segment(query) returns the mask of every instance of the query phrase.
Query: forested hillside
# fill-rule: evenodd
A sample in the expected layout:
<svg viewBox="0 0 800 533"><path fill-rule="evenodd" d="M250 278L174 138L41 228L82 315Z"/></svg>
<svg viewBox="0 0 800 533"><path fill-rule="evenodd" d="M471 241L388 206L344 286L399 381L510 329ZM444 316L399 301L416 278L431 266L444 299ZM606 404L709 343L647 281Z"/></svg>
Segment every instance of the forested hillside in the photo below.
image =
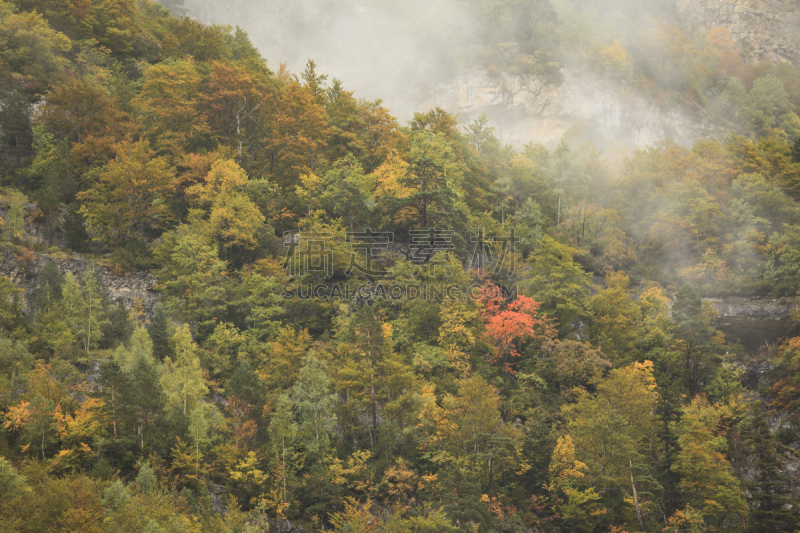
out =
<svg viewBox="0 0 800 533"><path fill-rule="evenodd" d="M718 331L709 297L793 298L800 290L800 70L790 64L754 66L743 62L724 30L687 36L671 25L672 40L642 41L645 49L662 58L657 72L631 58L621 45L597 40L585 51L562 39L583 30L561 19L558 43L479 58L487 67L543 69L557 78L556 54L575 53L604 72L650 88L654 97L681 101L729 133L685 147L668 141L637 151L617 169L592 144L527 145L517 150L498 141L484 116L462 128L453 115L436 108L401 125L380 100L360 99L309 61L301 73L265 60L242 30L179 18L151 0L0 0L0 166L3 265L14 264L14 279L0 276L0 532L255 532L302 527L309 531L365 532L616 532L773 532L799 529L800 336L753 354ZM104 284L108 276L153 281L158 302L119 295L131 290ZM754 388L741 383L747 367L757 362L767 369ZM509 17L532 6L507 1ZM655 88L672 71L674 86Z"/></svg>

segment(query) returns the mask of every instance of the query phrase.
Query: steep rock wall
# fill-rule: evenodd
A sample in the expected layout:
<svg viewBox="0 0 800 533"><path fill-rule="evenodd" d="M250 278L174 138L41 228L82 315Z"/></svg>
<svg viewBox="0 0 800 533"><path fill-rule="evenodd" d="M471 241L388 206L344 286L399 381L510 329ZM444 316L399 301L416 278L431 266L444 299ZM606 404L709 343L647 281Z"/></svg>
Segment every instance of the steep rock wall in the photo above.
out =
<svg viewBox="0 0 800 533"><path fill-rule="evenodd" d="M135 305L140 306L148 314L152 311L158 300L158 295L155 291L155 276L146 272L137 272L117 275L104 265L96 264L76 254L70 257L66 257L35 253L27 253L23 255L15 255L10 248L5 247L0 254L0 275L10 278L15 285L23 290L23 310L28 311L30 299L37 284L38 275L49 260L53 261L61 272L65 274L71 272L77 279L81 279L85 271L93 266L107 291L110 299L115 302L120 302L128 309Z"/></svg>
<svg viewBox="0 0 800 533"><path fill-rule="evenodd" d="M725 27L729 29L739 51L746 61L757 63L770 62L774 63L787 62L800 66L800 0L677 0L677 6L686 26L690 29L699 29L706 31L716 27Z"/></svg>
<svg viewBox="0 0 800 533"><path fill-rule="evenodd" d="M792 314L797 308L797 301L793 298L770 299L766 298L743 298L729 297L708 299L718 314L715 320L714 326L725 334L728 341L741 343L749 354L755 354L763 350L770 351L785 338L800 333L792 320Z"/></svg>
<svg viewBox="0 0 800 533"><path fill-rule="evenodd" d="M563 84L551 84L537 77L500 73L493 75L486 71L476 70L440 85L432 90L430 101L420 107L440 107L461 116L463 122L486 112L501 141L518 146L531 141L546 143L557 141L569 132L579 133L588 130L602 138L596 139L612 148L618 145L642 147L668 137L682 144L690 144L696 137L713 133L708 126L691 120L676 109L664 110L633 90L616 89L599 80L580 77L563 68L564 80Z"/></svg>

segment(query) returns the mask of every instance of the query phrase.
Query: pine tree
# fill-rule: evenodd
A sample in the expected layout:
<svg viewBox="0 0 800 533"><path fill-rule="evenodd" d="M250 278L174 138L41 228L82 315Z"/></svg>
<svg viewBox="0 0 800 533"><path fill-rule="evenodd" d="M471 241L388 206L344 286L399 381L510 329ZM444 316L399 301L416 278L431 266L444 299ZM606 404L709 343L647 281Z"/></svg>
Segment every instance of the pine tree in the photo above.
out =
<svg viewBox="0 0 800 533"><path fill-rule="evenodd" d="M159 362L163 362L167 357L174 358L174 348L172 342L172 335L170 326L166 311L162 305L157 305L150 320L150 323L147 331L152 341L153 347L153 354Z"/></svg>
<svg viewBox="0 0 800 533"><path fill-rule="evenodd" d="M165 402L158 370L152 352L152 345L146 332L140 327L134 333L132 341L132 348L127 367L130 369L128 373L129 393L127 400L133 410L135 428L139 442L140 449L144 449L145 436L159 413L163 410Z"/></svg>
<svg viewBox="0 0 800 533"><path fill-rule="evenodd" d="M672 309L672 316L677 326L676 331L677 336L683 341L683 350L685 354L687 372L691 368L691 376L689 380L693 396L699 393L700 370L701 364L710 360L712 355L720 351L721 347L717 337L719 333L709 325L710 318L709 313L696 289L689 285L684 285L676 294L676 299Z"/></svg>
<svg viewBox="0 0 800 533"><path fill-rule="evenodd" d="M793 163L800 163L800 137L793 142L791 150L791 158Z"/></svg>
<svg viewBox="0 0 800 533"><path fill-rule="evenodd" d="M128 377L123 371L119 363L114 357L101 364L99 382L101 386L96 394L103 402L106 417L111 423L113 440L117 441L121 434L123 420L127 419L127 412L132 406L125 401L130 393L130 385Z"/></svg>
<svg viewBox="0 0 800 533"><path fill-rule="evenodd" d="M744 437L751 440L755 457L754 466L757 470L756 478L748 485L753 497L747 531L755 533L770 533L778 531L789 531L795 528L798 523L798 500L791 495L790 482L781 472L782 465L779 459L778 446L773 435L771 435L764 413L760 412L760 405L756 403L747 422L749 426Z"/></svg>

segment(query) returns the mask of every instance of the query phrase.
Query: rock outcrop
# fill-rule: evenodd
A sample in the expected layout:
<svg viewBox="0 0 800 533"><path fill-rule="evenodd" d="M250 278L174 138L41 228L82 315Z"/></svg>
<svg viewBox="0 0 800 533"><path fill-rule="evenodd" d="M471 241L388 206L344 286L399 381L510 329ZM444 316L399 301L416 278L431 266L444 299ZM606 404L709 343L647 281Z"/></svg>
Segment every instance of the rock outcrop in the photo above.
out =
<svg viewBox="0 0 800 533"><path fill-rule="evenodd" d="M677 6L686 26L690 29L698 29L706 31L716 27L724 27L728 28L740 53L746 61L756 63L770 62L774 63L789 62L800 66L800 0L677 0Z"/></svg>
<svg viewBox="0 0 800 533"><path fill-rule="evenodd" d="M155 291L155 276L146 272L137 272L118 274L105 265L95 263L76 254L71 256L53 255L31 252L26 252L22 255L15 255L10 248L5 247L0 254L0 275L10 278L23 292L22 304L24 312L29 310L29 302L37 283L37 277L48 261L52 260L63 274L71 272L79 281L87 269L94 267L111 301L122 303L125 307L140 306L145 313L150 314L158 300L158 295Z"/></svg>
<svg viewBox="0 0 800 533"><path fill-rule="evenodd" d="M431 91L431 101L423 106L428 108L437 106L460 115L462 122L487 112L500 140L518 146L531 141L546 143L560 140L566 133L594 135L595 144L605 144L612 149L623 146L643 147L669 137L682 144L690 144L696 137L712 134L710 127L692 120L676 109L665 110L633 89L617 88L590 76L581 76L563 68L564 83L554 84L536 76L499 73L477 70L455 78Z"/></svg>
<svg viewBox="0 0 800 533"><path fill-rule="evenodd" d="M725 334L728 341L741 343L749 354L755 354L763 350L769 352L782 340L789 336L798 334L798 329L793 323L792 314L797 308L797 301L793 298L770 299L766 298L745 298L729 297L708 299L718 314L715 320L714 326Z"/></svg>

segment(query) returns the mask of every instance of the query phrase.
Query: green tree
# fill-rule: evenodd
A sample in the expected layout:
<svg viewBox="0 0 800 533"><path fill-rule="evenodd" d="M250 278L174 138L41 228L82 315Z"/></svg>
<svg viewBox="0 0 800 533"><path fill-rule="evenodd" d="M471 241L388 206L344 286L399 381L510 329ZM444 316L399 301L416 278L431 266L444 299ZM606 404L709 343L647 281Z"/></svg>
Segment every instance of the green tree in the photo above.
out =
<svg viewBox="0 0 800 533"><path fill-rule="evenodd" d="M133 429L139 442L140 449L144 449L145 437L159 413L164 409L165 401L162 390L160 372L152 353L152 342L143 327L137 327L132 336L130 350L118 349L115 353L115 360L124 372L124 377L116 376L122 397L119 403L123 414L127 416L127 425L129 429ZM114 369L110 368L110 377L113 377Z"/></svg>
<svg viewBox="0 0 800 533"><path fill-rule="evenodd" d="M0 276L0 325L8 331L13 331L19 324L19 319L22 312L19 305L19 296L22 290L15 285L10 279L4 276Z"/></svg>
<svg viewBox="0 0 800 533"><path fill-rule="evenodd" d="M166 357L174 357L174 349L172 343L172 337L171 326L165 308L161 305L157 305L150 320L147 330L153 345L153 353L159 362L163 362Z"/></svg>
<svg viewBox="0 0 800 533"><path fill-rule="evenodd" d="M676 325L676 335L682 342L682 350L685 355L686 370L691 370L690 382L693 395L697 395L699 391L700 366L704 362L713 362L713 356L721 351L722 345L720 334L709 325L713 314L713 309L703 302L695 288L686 284L676 294L675 302L672 307L672 315Z"/></svg>
<svg viewBox="0 0 800 533"><path fill-rule="evenodd" d="M769 75L756 79L749 95L749 101L745 111L756 132L767 135L776 124L777 118L787 112L790 108L790 102L783 83L779 78Z"/></svg>
<svg viewBox="0 0 800 533"><path fill-rule="evenodd" d="M9 502L12 497L20 493L25 493L30 492L30 487L27 486L25 477L19 474L16 468L9 462L4 457L0 457L0 501L5 502ZM4 507L1 503L0 510Z"/></svg>
<svg viewBox="0 0 800 533"><path fill-rule="evenodd" d="M585 480L588 469L587 465L576 459L575 447L569 434L558 438L551 461L548 474L549 482L547 487L559 515L564 522L576 530L589 528L589 520L593 502L601 498L592 487L581 489L581 485L585 486L587 484Z"/></svg>
<svg viewBox="0 0 800 533"><path fill-rule="evenodd" d="M218 249L198 228L196 223L180 226L174 233L166 234L155 253L164 266L156 275L168 298L167 303L175 309L181 312L191 325L206 334L210 333L215 325L215 320L223 309L225 292L221 284L227 270L227 263L219 258Z"/></svg>
<svg viewBox="0 0 800 533"><path fill-rule="evenodd" d="M15 190L11 192L8 202L9 203L7 218L4 224L4 236L6 240L19 239L23 237L25 230L25 210L23 204L27 199L25 195Z"/></svg>
<svg viewBox="0 0 800 533"><path fill-rule="evenodd" d="M182 411L183 415L188 416L195 407L201 397L208 393L208 389L203 378L199 358L197 353L198 349L191 336L188 324L177 330L174 336L175 354L174 362L171 358L165 358L161 379L167 401L167 405L169 409L175 408Z"/></svg>
<svg viewBox="0 0 800 533"><path fill-rule="evenodd" d="M546 235L540 242L539 246L529 259L527 267L527 277L519 283L521 292L541 303L541 309L545 314L558 320L559 333L562 337L575 331L579 325L578 322L589 317L588 301L591 287L591 274L583 270L574 259L575 250L554 240Z"/></svg>
<svg viewBox="0 0 800 533"><path fill-rule="evenodd" d="M495 485L497 477L503 478L505 471L515 463L517 448L522 437L520 431L503 423L500 413L501 400L495 389L482 377L476 375L460 381L457 395L446 397L443 401L443 408L450 413L449 420L453 425L445 438L451 451L462 460L456 462L470 480L486 487L486 493L491 500L495 498Z"/></svg>
<svg viewBox="0 0 800 533"><path fill-rule="evenodd" d="M574 443L576 458L587 466L592 486L599 488L598 492L619 491L626 495L635 506L637 514L641 512L640 505L629 491L634 488L633 465L644 465L646 472L650 466L650 451L652 444L657 396L652 362L646 361L626 367L611 370L608 376L595 382L596 394L581 390L575 403L564 406L563 413L566 420L565 430Z"/></svg>
<svg viewBox="0 0 800 533"><path fill-rule="evenodd" d="M407 172L397 180L399 189L394 198L390 200L388 206L395 214L395 218L401 220L406 212L413 214L414 228L425 229L435 227L452 229L457 233L465 228L466 214L462 199L463 169L454 152L452 147L445 137L428 131L420 131L411 135Z"/></svg>
<svg viewBox="0 0 800 533"><path fill-rule="evenodd" d="M42 15L36 11L18 12L13 3L3 2L0 5L0 56L2 60L0 71L0 82L5 90L24 87L27 93L33 96L42 94L46 86L60 76L69 63L65 55L71 48L71 42L63 33L53 30Z"/></svg>
<svg viewBox="0 0 800 533"><path fill-rule="evenodd" d="M341 222L346 226L352 229L361 229L368 225L369 217L375 206L370 199L372 195L374 186L374 177L364 174L361 165L353 155L348 155L334 162L319 183L317 191L298 190L298 196L305 197L311 202L310 196L316 196L315 200L321 203L331 217L341 218Z"/></svg>
<svg viewBox="0 0 800 533"><path fill-rule="evenodd" d="M294 442L298 433L298 429L293 408L293 404L288 394L283 393L277 399L268 430L273 452L277 454L281 462L281 477L279 481L284 501L288 501L287 496L287 488L290 469L290 462L294 455Z"/></svg>
<svg viewBox="0 0 800 533"><path fill-rule="evenodd" d="M96 347L103 334L101 327L106 321L103 293L101 291L100 280L92 264L91 268L86 269L83 276L83 288L81 288L71 271L66 275L62 290L63 297L61 306L65 312L69 326L73 334L80 340L82 348L89 355L91 348Z"/></svg>
<svg viewBox="0 0 800 533"><path fill-rule="evenodd" d="M766 533L776 531L791 530L798 520L797 502L789 490L789 480L782 473L782 464L780 460L780 444L770 432L768 423L759 402L755 402L748 416L741 425L744 438L751 443L751 448L757 473L754 479L747 483L747 488L751 492L754 503L750 509L747 531Z"/></svg>
<svg viewBox="0 0 800 533"><path fill-rule="evenodd" d="M330 432L336 424L336 416L333 411L336 401L336 396L332 392L331 387L332 383L328 373L327 364L315 355L309 353L303 360L297 380L291 390L291 401L298 418L298 434L306 443L307 448L320 457L327 452L330 445Z"/></svg>
<svg viewBox="0 0 800 533"><path fill-rule="evenodd" d="M688 406L684 407L681 419L674 424L680 449L673 467L681 476L681 487L690 505L701 513L707 524L712 525L721 524L727 515L738 515L743 525L746 523L748 509L743 497L739 482L731 470L725 454L727 447L727 442L724 436L720 434L720 419L724 414L719 406L712 406L702 397L696 396Z"/></svg>

